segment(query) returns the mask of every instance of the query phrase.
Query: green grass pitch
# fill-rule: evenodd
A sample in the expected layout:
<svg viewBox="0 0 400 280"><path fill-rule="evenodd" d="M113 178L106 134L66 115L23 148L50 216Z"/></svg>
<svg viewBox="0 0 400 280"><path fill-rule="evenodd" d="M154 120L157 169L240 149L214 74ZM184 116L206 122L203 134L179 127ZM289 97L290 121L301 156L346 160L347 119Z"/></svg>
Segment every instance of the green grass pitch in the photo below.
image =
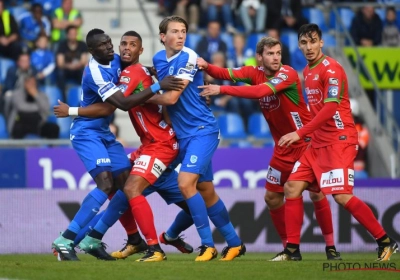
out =
<svg viewBox="0 0 400 280"><path fill-rule="evenodd" d="M50 279L60 280L91 279L100 280L104 279L111 280L150 279L155 280L159 279L164 280L183 280L200 279L204 280L215 279L221 280L252 279L258 280L265 279L277 280L282 279L304 279L309 280L316 279L321 280L330 279L363 280L374 279L400 279L400 254L393 255L389 263L374 262L377 253L343 253L343 262L327 262L324 254L302 253L303 261L297 262L268 262L275 255L268 253L249 253L230 262L222 262L217 259L205 263L194 262L195 254L186 255L182 254L167 254L167 261L155 263L139 263L134 261L141 256L136 254L125 260L120 260L113 262L99 261L88 255L78 254L81 262L58 262L52 254L44 255L0 255L0 280L11 279L38 279L43 280ZM343 270L347 268L361 268L361 270Z"/></svg>

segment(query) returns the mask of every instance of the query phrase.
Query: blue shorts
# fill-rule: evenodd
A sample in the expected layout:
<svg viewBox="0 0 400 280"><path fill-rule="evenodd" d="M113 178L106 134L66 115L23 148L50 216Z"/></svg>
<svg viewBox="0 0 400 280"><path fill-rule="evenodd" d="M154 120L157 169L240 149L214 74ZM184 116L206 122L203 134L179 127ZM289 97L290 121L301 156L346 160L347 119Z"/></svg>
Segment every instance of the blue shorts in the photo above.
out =
<svg viewBox="0 0 400 280"><path fill-rule="evenodd" d="M76 135L71 142L73 147L84 164L88 172L89 172L93 179L100 173L104 171L111 171L114 177L118 176L121 173L126 170L131 170L131 165L122 145L112 137L103 137L100 135Z"/></svg>
<svg viewBox="0 0 400 280"><path fill-rule="evenodd" d="M156 192L165 200L168 205L179 202L184 201L184 199L179 189L178 184L177 177L178 179L178 174L175 170L169 171L167 170L161 175L153 185L146 188L143 193L144 196L147 196L155 192Z"/></svg>
<svg viewBox="0 0 400 280"><path fill-rule="evenodd" d="M219 144L219 132L209 134L205 135L200 135L192 137L184 138L179 140L179 152L178 159L181 164L180 172L181 171L192 173L201 175L198 182L209 181L213 181L212 161L212 157Z"/></svg>

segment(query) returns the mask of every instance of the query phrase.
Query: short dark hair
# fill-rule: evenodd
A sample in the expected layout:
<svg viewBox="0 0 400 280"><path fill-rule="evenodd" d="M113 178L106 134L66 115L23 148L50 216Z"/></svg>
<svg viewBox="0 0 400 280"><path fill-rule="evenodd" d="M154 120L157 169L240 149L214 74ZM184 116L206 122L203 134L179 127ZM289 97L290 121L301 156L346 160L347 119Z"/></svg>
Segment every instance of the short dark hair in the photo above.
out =
<svg viewBox="0 0 400 280"><path fill-rule="evenodd" d="M122 37L125 36L130 36L137 37L140 41L141 43L142 41L142 39L140 35L135 31L131 31L133 30L129 31L128 31L123 34Z"/></svg>
<svg viewBox="0 0 400 280"><path fill-rule="evenodd" d="M275 46L276 45L280 45L282 49L282 44L278 39L271 37L264 37L257 43L256 48L256 53L260 55L262 55L264 50L265 45L266 46L270 48Z"/></svg>
<svg viewBox="0 0 400 280"><path fill-rule="evenodd" d="M300 27L298 31L298 40L303 36L307 36L311 38L312 35L315 31L318 35L320 40L321 38L322 40L322 32L318 25L313 23L309 23L311 24L305 24Z"/></svg>
<svg viewBox="0 0 400 280"><path fill-rule="evenodd" d="M32 3L31 10L32 11L33 11L37 8L40 8L42 11L43 13L43 8L41 4L39 3L34 3L33 5Z"/></svg>
<svg viewBox="0 0 400 280"><path fill-rule="evenodd" d="M93 46L94 42L93 43L94 39L94 36L106 33L103 30L95 28L95 29L90 30L87 34L86 39L86 43L89 48Z"/></svg>
<svg viewBox="0 0 400 280"><path fill-rule="evenodd" d="M68 25L66 28L66 34L68 34L71 29L79 29L74 25Z"/></svg>
<svg viewBox="0 0 400 280"><path fill-rule="evenodd" d="M179 22L184 24L186 29L186 32L188 32L188 24L186 21L186 20L179 16L173 15L164 18L159 25L159 34L166 33L170 22ZM164 41L163 43L160 39L160 41L164 46Z"/></svg>

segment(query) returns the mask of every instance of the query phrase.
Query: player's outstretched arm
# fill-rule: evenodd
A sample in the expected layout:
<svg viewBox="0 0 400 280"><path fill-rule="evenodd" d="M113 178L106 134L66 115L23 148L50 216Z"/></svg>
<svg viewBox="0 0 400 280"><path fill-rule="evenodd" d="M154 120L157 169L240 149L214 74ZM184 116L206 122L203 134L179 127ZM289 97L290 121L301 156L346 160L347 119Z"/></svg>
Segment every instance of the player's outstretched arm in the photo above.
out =
<svg viewBox="0 0 400 280"><path fill-rule="evenodd" d="M116 107L122 110L127 111L130 109L143 103L152 97L160 90L173 90L173 91L177 90L179 91L184 89L185 85L185 81L179 78L172 76L167 76L161 81L152 85L152 86L138 93L133 94L127 97L125 97L121 91L118 91L110 97L105 100L110 103Z"/></svg>
<svg viewBox="0 0 400 280"><path fill-rule="evenodd" d="M228 86L208 85L200 86L198 87L204 90L199 94L202 96L208 96L212 95L223 94L240 97L252 99L258 99L270 95L274 95L275 93L273 89L265 83L258 85L252 86Z"/></svg>
<svg viewBox="0 0 400 280"><path fill-rule="evenodd" d="M164 93L160 95L155 95L147 102L159 105L163 105L166 106L175 104L178 100L183 91L189 83L189 80L182 80L184 84L184 86L182 89L178 90L172 90L165 92Z"/></svg>
<svg viewBox="0 0 400 280"><path fill-rule="evenodd" d="M103 117L108 116L114 112L116 108L110 104L106 103L96 103L91 105L87 107L71 107L67 104L59 100L58 101L59 105L55 105L53 108L54 113L57 118L61 118L76 115L95 118L98 117Z"/></svg>
<svg viewBox="0 0 400 280"><path fill-rule="evenodd" d="M234 81L233 80L229 72L228 68L224 68L216 66L205 61L203 58L199 57L196 62L199 69L206 71L208 75L209 75L215 79L218 79L227 80Z"/></svg>

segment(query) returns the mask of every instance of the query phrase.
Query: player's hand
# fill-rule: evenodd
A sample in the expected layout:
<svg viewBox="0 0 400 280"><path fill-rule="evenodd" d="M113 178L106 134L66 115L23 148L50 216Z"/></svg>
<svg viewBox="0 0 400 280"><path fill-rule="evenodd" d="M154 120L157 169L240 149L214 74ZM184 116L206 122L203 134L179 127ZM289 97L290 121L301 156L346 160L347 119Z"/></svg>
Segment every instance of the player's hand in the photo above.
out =
<svg viewBox="0 0 400 280"><path fill-rule="evenodd" d="M68 110L69 112L69 105L59 100L58 99L58 103L61 105L55 105L53 108L54 115L58 118L68 117L69 115Z"/></svg>
<svg viewBox="0 0 400 280"><path fill-rule="evenodd" d="M296 131L289 133L281 137L279 141L278 140L278 145L282 147L283 146L289 147L291 144L299 140L300 140L300 138Z"/></svg>
<svg viewBox="0 0 400 280"><path fill-rule="evenodd" d="M185 84L183 80L184 79L177 78L173 76L166 76L163 80L159 81L159 82L161 89L166 90L175 90L177 91L182 90L185 88Z"/></svg>
<svg viewBox="0 0 400 280"><path fill-rule="evenodd" d="M202 85L204 86L199 86L197 87L204 90L200 93L201 96L205 96L218 95L220 92L220 86L218 85Z"/></svg>
<svg viewBox="0 0 400 280"><path fill-rule="evenodd" d="M196 62L198 67L200 70L204 70L208 68L208 64L203 58L199 57L197 58L197 62Z"/></svg>
<svg viewBox="0 0 400 280"><path fill-rule="evenodd" d="M149 72L150 72L151 76L155 76L157 79L158 80L157 72L155 68L153 67L155 66L145 66Z"/></svg>

